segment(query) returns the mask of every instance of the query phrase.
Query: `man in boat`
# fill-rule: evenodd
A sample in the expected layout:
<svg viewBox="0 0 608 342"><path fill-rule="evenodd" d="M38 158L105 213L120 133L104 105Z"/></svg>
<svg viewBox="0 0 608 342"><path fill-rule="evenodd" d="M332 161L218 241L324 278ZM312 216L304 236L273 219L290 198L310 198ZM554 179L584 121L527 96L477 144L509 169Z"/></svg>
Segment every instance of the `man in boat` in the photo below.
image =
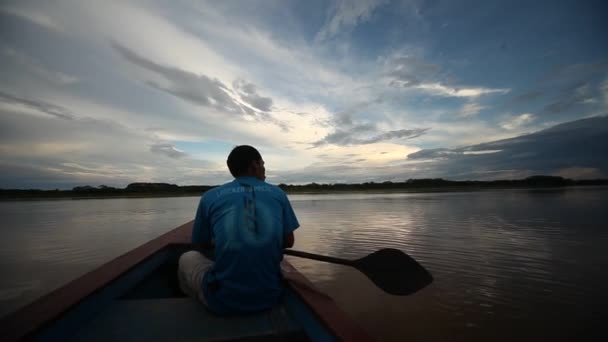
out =
<svg viewBox="0 0 608 342"><path fill-rule="evenodd" d="M284 248L292 247L294 243L293 231L300 226L286 194L279 187L265 183L265 171L264 160L256 149L246 144L234 148L229 155L227 161L228 167L235 180L207 191L201 198L196 215L192 233L192 243L203 246L203 249L214 248L214 262L208 259L197 251L186 252L180 257L178 271L180 286L183 292L201 301L212 311L220 314L245 313L269 309L280 301L284 286L280 268Z"/></svg>

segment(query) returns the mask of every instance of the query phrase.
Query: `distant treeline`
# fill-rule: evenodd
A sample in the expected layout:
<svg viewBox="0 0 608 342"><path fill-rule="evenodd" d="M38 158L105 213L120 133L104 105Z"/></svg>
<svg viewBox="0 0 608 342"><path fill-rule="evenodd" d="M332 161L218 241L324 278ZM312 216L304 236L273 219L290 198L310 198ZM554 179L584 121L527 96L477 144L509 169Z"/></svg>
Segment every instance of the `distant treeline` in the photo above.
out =
<svg viewBox="0 0 608 342"><path fill-rule="evenodd" d="M523 179L517 180L471 181L452 181L439 178L429 179L412 179L402 182L371 182L351 184L344 183L328 184L320 184L314 183L303 185L278 184L280 188L289 193L300 193L311 192L315 193L351 191L426 191L457 190L471 190L491 188L559 187L568 186L608 185L608 179L582 180L575 180L554 176L534 176ZM131 183L125 188L119 188L103 185L95 187L87 185L74 187L72 190L0 189L0 199L69 197L77 198L90 197L136 197L169 196L186 196L199 195L215 186L201 185L181 186L165 183Z"/></svg>
<svg viewBox="0 0 608 342"><path fill-rule="evenodd" d="M412 179L402 182L393 182L389 181L381 182L371 182L351 184L346 183L326 184L320 184L314 183L303 185L293 185L279 184L279 187L288 192L319 191L349 191L382 190L414 190L435 189L439 190L448 189L456 189L460 188L467 189L534 187L552 187L571 186L594 185L608 185L608 179L580 180L574 180L556 176L547 176L539 175L517 180L470 181L452 181L439 178L417 179Z"/></svg>
<svg viewBox="0 0 608 342"><path fill-rule="evenodd" d="M71 190L47 190L29 189L25 190L17 189L0 189L0 198L35 198L72 197L78 198L87 197L123 197L184 196L201 194L213 187L204 185L180 186L174 184L162 183L132 183L124 188L119 188L103 185L95 187L88 185L75 187Z"/></svg>

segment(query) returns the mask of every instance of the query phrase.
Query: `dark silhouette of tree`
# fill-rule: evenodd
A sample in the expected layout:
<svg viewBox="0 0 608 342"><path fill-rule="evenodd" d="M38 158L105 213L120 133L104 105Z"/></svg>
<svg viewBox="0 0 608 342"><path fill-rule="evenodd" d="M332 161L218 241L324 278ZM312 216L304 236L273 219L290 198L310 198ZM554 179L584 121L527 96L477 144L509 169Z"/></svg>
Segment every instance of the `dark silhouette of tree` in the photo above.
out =
<svg viewBox="0 0 608 342"><path fill-rule="evenodd" d="M608 179L574 180L556 176L538 175L518 180L469 181L452 181L439 178L417 179L408 179L402 182L386 181L379 183L374 182L356 183L351 184L347 183L323 184L313 183L302 185L279 184L280 189L290 193L307 192L317 193L330 192L368 191L469 191L485 189L554 187L608 185ZM37 198L70 197L84 198L89 197L124 197L157 196L197 196L214 187L209 185L193 185L179 186L175 184L136 182L128 185L123 189L104 185L100 185L96 187L88 185L76 186L72 190L0 189L0 199Z"/></svg>

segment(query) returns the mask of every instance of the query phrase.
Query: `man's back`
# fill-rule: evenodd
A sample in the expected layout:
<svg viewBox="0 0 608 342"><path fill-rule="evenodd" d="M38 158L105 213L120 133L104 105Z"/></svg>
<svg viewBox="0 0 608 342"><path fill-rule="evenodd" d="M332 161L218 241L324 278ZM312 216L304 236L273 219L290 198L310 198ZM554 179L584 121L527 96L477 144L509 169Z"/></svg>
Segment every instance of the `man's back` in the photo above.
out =
<svg viewBox="0 0 608 342"><path fill-rule="evenodd" d="M193 234L193 243L215 242L215 263L205 274L203 282L203 292L209 308L219 313L253 312L269 308L276 304L282 294L283 286L281 279L280 264L285 236L289 234L299 226L298 222L286 196L282 190L254 177L240 177L231 182L209 191L203 196L197 212Z"/></svg>

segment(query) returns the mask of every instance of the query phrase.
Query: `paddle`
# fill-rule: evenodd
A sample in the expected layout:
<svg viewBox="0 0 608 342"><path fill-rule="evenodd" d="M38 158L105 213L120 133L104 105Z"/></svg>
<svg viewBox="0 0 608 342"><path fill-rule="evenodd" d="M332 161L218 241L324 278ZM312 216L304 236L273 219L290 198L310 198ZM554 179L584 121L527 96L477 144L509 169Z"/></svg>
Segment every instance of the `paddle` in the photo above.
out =
<svg viewBox="0 0 608 342"><path fill-rule="evenodd" d="M397 249L386 248L377 251L362 258L355 260L342 259L289 249L284 249L284 254L354 267L365 275L377 286L381 289L390 294L397 295L408 295L414 293L430 284L433 280L432 275L422 266L407 254Z"/></svg>
<svg viewBox="0 0 608 342"><path fill-rule="evenodd" d="M432 283L433 279L432 275L414 259L405 253L397 249L387 248L377 251L362 258L355 260L350 260L316 254L290 249L283 249L284 254L326 262L344 265L351 266L360 271L371 280L374 284L387 293L395 295L407 295L412 294ZM192 246L200 250L209 259L214 261L214 248L213 244L194 244Z"/></svg>

